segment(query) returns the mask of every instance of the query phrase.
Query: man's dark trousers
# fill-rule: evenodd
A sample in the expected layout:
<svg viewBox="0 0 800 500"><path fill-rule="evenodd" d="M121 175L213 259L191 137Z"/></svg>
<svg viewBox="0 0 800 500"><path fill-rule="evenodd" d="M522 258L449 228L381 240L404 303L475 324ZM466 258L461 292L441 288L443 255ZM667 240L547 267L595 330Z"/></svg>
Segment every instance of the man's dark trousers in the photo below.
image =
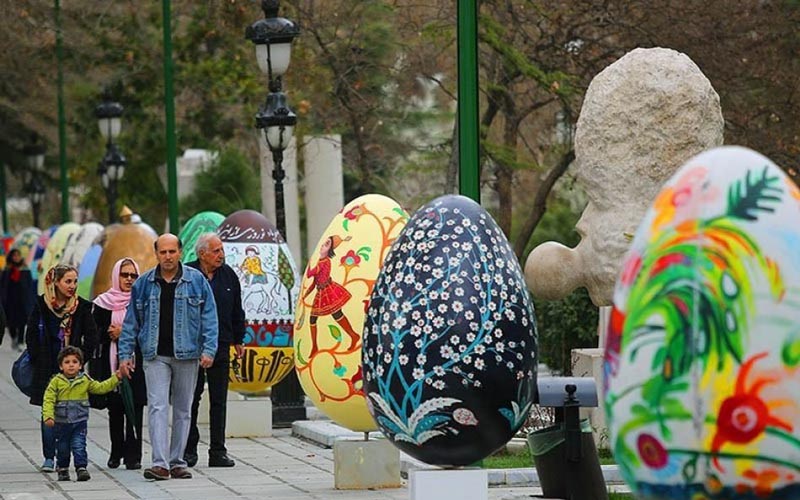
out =
<svg viewBox="0 0 800 500"><path fill-rule="evenodd" d="M197 425L199 404L204 390L204 386L207 380L208 386L208 393L210 408L210 436L209 457L218 457L226 454L225 439L226 405L228 386L230 351L230 344L220 342L213 364L209 369L199 369L192 410L190 431L184 457L196 456L199 439L199 431Z"/></svg>

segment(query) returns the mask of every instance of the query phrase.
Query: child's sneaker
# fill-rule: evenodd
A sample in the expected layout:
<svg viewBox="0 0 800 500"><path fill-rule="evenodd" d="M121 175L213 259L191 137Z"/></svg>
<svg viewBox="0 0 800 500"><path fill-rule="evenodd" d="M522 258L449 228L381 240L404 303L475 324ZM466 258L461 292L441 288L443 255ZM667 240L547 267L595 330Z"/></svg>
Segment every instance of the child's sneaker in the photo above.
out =
<svg viewBox="0 0 800 500"><path fill-rule="evenodd" d="M70 481L70 477L69 470L65 468L63 469L59 469L58 472L58 481Z"/></svg>
<svg viewBox="0 0 800 500"><path fill-rule="evenodd" d="M77 481L81 482L90 480L90 475L86 468L82 467L76 469L77 477Z"/></svg>
<svg viewBox="0 0 800 500"><path fill-rule="evenodd" d="M45 459L41 467L40 466L40 471L45 472L53 472L55 471L55 467L54 460L52 459Z"/></svg>

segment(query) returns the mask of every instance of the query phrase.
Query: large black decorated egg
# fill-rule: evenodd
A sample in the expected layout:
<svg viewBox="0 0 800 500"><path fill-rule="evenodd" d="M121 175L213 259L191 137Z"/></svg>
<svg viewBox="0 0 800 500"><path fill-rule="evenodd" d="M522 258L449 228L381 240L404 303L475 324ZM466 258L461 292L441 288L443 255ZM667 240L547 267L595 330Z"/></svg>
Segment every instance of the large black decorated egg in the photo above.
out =
<svg viewBox="0 0 800 500"><path fill-rule="evenodd" d="M535 395L537 358L535 317L520 266L502 231L482 207L466 197L449 195L434 200L417 211L400 234L385 261L371 297L363 338L363 364L368 406L381 431L401 450L426 463L444 466L470 465L502 447L524 423Z"/></svg>

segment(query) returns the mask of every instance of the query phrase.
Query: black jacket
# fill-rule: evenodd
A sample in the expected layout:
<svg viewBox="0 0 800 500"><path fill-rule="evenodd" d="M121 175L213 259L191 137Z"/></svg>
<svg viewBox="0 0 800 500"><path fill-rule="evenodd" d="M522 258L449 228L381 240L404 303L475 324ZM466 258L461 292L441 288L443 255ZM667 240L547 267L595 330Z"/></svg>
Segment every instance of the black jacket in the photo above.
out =
<svg viewBox="0 0 800 500"><path fill-rule="evenodd" d="M7 319L7 325L10 327L21 327L26 325L36 300L35 289L30 270L24 268L20 270L20 279L15 282L10 279L11 270L7 268L0 273L0 300L5 311Z"/></svg>
<svg viewBox="0 0 800 500"><path fill-rule="evenodd" d="M219 326L219 335L218 340L220 344L224 343L229 345L242 343L245 333L245 317L242 305L241 286L236 272L228 264L224 264L215 271L213 278L209 283L212 289L217 306L217 310ZM198 260L187 263L188 266L202 271Z"/></svg>
<svg viewBox="0 0 800 500"><path fill-rule="evenodd" d="M25 337L28 351L35 369L34 376L33 394L30 399L30 404L41 406L45 389L51 377L60 371L55 360L57 353L52 351L58 335L57 327L52 327L60 322L45 304L44 296L39 296L27 324ZM73 317L71 334L68 345L79 347L84 352L84 362L88 359L97 344L97 330L91 314L92 303L78 297L79 302ZM43 329L41 342L39 328L41 318Z"/></svg>
<svg viewBox="0 0 800 500"><path fill-rule="evenodd" d="M110 359L109 361L111 340L107 332L111 322L111 311L101 307L93 303L92 315L97 328L98 336L98 343L91 356L88 373L94 380L105 380L111 376ZM143 358L140 350L137 344L135 351L136 366L130 378L135 403L141 405L147 405L147 394L143 366ZM94 408L102 409L107 407L106 395L90 395L90 404Z"/></svg>

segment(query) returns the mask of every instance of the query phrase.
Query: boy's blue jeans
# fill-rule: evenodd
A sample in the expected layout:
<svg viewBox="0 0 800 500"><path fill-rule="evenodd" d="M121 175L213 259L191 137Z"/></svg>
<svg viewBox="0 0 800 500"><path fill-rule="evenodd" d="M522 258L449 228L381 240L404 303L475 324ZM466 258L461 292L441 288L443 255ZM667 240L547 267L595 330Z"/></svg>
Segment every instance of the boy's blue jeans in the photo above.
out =
<svg viewBox="0 0 800 500"><path fill-rule="evenodd" d="M40 423L41 428L42 448L44 459L48 459L53 460L56 455L56 432L55 427L47 427L42 420Z"/></svg>
<svg viewBox="0 0 800 500"><path fill-rule="evenodd" d="M88 458L86 449L87 421L71 423L55 423L55 427L57 444L57 468L62 469L67 469L70 464L70 452L72 452L75 468L85 468L88 464Z"/></svg>

